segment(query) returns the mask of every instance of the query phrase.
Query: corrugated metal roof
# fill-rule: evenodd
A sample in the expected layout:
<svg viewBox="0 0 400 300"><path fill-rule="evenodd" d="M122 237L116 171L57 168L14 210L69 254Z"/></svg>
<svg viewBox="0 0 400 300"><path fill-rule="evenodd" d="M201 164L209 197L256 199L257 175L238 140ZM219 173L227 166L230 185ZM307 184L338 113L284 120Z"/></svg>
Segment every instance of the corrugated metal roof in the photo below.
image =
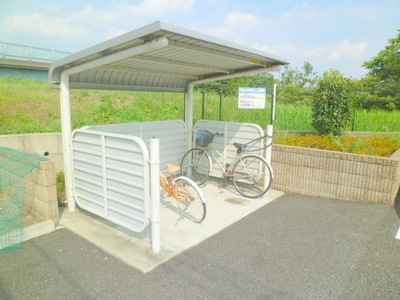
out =
<svg viewBox="0 0 400 300"><path fill-rule="evenodd" d="M285 59L265 52L196 32L177 26L160 22L156 22L64 58L53 63L50 69L49 76L50 84L54 87L58 87L62 72L66 71L70 76L70 88L103 89L184 92L189 82L201 82L214 81L220 79L268 72L288 63Z"/></svg>

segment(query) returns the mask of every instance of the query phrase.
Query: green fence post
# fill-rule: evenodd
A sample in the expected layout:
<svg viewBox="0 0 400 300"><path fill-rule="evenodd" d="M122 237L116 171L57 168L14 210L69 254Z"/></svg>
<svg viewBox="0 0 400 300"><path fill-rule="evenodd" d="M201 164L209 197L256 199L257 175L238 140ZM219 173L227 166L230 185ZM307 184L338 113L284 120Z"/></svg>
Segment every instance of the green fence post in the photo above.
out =
<svg viewBox="0 0 400 300"><path fill-rule="evenodd" d="M222 121L222 90L219 90L220 94L220 100L219 115L219 121Z"/></svg>
<svg viewBox="0 0 400 300"><path fill-rule="evenodd" d="M202 110L201 119L204 120L205 108L205 90L202 90Z"/></svg>

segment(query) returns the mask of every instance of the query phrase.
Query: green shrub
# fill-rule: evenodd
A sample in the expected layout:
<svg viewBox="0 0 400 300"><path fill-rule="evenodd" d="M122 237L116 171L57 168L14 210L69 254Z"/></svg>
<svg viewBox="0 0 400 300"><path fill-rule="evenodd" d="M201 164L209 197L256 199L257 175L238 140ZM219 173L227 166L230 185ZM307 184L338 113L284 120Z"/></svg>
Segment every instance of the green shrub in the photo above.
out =
<svg viewBox="0 0 400 300"><path fill-rule="evenodd" d="M318 135L328 135L339 136L343 134L346 128L348 128L351 124L353 112L354 88L350 79L345 78L338 70L331 70L324 73L323 78L319 80L317 87L314 93L312 119L312 124Z"/></svg>

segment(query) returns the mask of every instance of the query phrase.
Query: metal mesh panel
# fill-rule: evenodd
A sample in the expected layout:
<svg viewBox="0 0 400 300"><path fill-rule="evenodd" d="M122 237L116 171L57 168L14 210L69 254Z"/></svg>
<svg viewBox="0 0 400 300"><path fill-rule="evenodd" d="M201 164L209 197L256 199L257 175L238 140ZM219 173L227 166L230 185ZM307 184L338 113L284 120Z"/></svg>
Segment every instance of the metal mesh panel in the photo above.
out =
<svg viewBox="0 0 400 300"><path fill-rule="evenodd" d="M40 162L48 160L37 155L30 154L4 147L0 147L0 253L3 253L22 249L23 235L23 224L24 204L26 196L26 176L34 169L39 167Z"/></svg>

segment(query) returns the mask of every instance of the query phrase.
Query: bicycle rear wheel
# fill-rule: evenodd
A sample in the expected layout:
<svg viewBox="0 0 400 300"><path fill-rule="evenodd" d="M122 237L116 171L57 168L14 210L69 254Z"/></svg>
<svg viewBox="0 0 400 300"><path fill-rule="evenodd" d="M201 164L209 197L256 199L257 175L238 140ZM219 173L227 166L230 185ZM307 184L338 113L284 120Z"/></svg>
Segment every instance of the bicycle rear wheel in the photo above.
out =
<svg viewBox="0 0 400 300"><path fill-rule="evenodd" d="M207 179L209 175L211 167L211 158L205 150L197 148L194 148L186 152L181 162L181 174L192 179L196 184L200 185L204 183Z"/></svg>
<svg viewBox="0 0 400 300"><path fill-rule="evenodd" d="M178 178L174 181L175 186L174 189L174 197L177 201L181 209L182 215L187 218L194 222L198 223L204 220L206 213L206 202L204 197L199 187L191 180L182 176Z"/></svg>
<svg viewBox="0 0 400 300"><path fill-rule="evenodd" d="M255 198L263 196L269 189L271 185L273 177L272 170L266 160L259 156L255 155L247 155L240 158L236 162L232 169L232 177L233 183L237 191L242 195L249 198Z"/></svg>

